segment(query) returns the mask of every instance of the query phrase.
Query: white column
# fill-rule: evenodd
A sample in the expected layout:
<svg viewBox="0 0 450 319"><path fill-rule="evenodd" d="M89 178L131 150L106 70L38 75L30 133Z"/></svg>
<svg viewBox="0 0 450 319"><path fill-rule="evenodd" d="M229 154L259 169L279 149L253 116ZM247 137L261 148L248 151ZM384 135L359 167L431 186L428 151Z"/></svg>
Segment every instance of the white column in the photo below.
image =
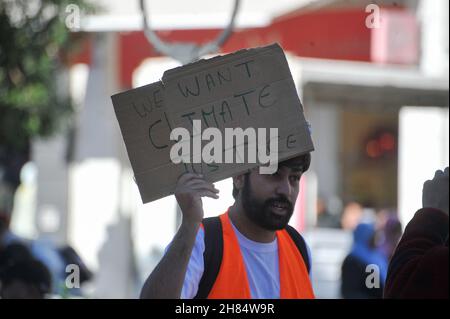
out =
<svg viewBox="0 0 450 319"><path fill-rule="evenodd" d="M418 15L421 25L421 68L424 73L429 76L448 76L449 62L449 0L421 0L418 10Z"/></svg>
<svg viewBox="0 0 450 319"><path fill-rule="evenodd" d="M66 158L67 142L64 134L60 134L48 139L41 139L33 141L33 160L36 164L38 172L37 175L37 199L36 216L35 220L39 236L43 236L52 240L55 244L60 245L66 242L67 212L68 207L67 202L67 195L68 176Z"/></svg>
<svg viewBox="0 0 450 319"><path fill-rule="evenodd" d="M133 251L131 236L131 219L133 212L132 204L125 202L126 184L124 180L126 169L123 164L126 156L122 139L110 97L119 91L117 83L117 33L96 33L93 40L92 62L90 66L84 103L78 116L73 161L70 168L69 199L70 212L68 230L68 239L95 274L91 292L93 297L116 298L124 298L135 297ZM129 183L133 183L132 178L128 175Z"/></svg>
<svg viewBox="0 0 450 319"><path fill-rule="evenodd" d="M401 109L399 119L399 136L398 207L399 217L403 227L410 221L416 211L422 207L422 195L423 183L427 180L433 178L436 170L440 169L442 170L449 165L449 117L448 108L428 107L405 107Z"/></svg>
<svg viewBox="0 0 450 319"><path fill-rule="evenodd" d="M67 161L67 129L62 129L64 130L49 138L37 138L32 141L32 161L36 164L37 172L37 184L35 220L38 238L44 238L54 244L59 245L66 243L67 217L67 212L68 208L67 203L68 166ZM62 98L66 98L70 95L69 88L69 72L65 69L61 69L57 76L57 94Z"/></svg>
<svg viewBox="0 0 450 319"><path fill-rule="evenodd" d="M335 104L315 103L311 100L304 103L308 106L305 111L306 119L310 122L312 130L312 137L315 149L312 155L311 171L313 171L317 177L318 195L323 196L326 201L331 203L337 198L340 193L339 186L340 176L339 157L340 135L340 128L339 109ZM328 208L333 209L333 207Z"/></svg>

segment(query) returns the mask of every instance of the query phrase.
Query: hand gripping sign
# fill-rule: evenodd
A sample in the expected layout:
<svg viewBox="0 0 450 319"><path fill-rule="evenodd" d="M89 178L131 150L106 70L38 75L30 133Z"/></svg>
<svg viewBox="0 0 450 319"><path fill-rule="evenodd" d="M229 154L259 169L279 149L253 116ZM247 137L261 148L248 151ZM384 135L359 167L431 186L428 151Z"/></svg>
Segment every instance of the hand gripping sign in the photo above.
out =
<svg viewBox="0 0 450 319"><path fill-rule="evenodd" d="M206 180L215 182L260 166L260 173L269 174L275 172L279 161L313 151L313 145L303 111L285 55L278 43L265 47L243 50L230 54L200 61L166 71L161 81L114 95L112 101L143 203L155 200L173 193L178 177L187 171L203 174Z"/></svg>

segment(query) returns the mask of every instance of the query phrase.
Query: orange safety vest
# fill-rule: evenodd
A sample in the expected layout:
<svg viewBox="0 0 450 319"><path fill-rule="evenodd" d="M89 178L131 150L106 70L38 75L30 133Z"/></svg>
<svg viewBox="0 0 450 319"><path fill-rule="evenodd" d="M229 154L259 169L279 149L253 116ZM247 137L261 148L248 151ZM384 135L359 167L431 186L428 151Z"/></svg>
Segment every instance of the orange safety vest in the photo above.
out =
<svg viewBox="0 0 450 319"><path fill-rule="evenodd" d="M223 256L218 275L208 296L208 299L250 299L251 295L245 266L238 240L232 226L227 212L219 216L221 222L223 235ZM314 299L314 294L306 266L298 249L286 230L276 231L278 246L280 286L280 298L285 299Z"/></svg>

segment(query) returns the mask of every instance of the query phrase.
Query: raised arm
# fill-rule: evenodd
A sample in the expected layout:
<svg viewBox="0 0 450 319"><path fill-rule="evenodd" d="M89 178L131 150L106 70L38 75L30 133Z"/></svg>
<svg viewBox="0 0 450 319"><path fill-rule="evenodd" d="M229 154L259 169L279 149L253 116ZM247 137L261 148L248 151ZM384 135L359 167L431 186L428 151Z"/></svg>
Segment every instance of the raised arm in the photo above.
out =
<svg viewBox="0 0 450 319"><path fill-rule="evenodd" d="M218 191L213 184L204 180L201 175L186 173L179 178L175 192L175 196L182 212L182 223L166 253L147 279L141 291L140 297L145 299L154 298L176 299L180 298L182 288L186 272L198 229L202 221L204 215L201 197L205 196L218 199Z"/></svg>

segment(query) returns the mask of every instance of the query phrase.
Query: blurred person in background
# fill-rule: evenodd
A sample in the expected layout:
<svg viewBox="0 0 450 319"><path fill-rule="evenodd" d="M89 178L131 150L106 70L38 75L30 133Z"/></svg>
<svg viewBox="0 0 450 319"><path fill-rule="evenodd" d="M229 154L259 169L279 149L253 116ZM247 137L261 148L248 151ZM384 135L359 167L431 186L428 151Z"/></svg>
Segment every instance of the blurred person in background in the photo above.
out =
<svg viewBox="0 0 450 319"><path fill-rule="evenodd" d="M317 220L316 226L322 228L340 228L340 222L338 216L331 214L328 209L325 201L322 197L318 197L317 200L316 204Z"/></svg>
<svg viewBox="0 0 450 319"><path fill-rule="evenodd" d="M351 251L344 260L341 269L342 278L341 287L341 293L343 298L348 299L365 299L382 298L384 284L386 277L388 261L386 257L379 251L375 245L375 236L376 232L374 223L366 222L362 222L357 226L353 232L353 243ZM372 268L368 268L369 265L377 270L372 274L379 277L375 279L373 286L367 283L368 277L371 273Z"/></svg>
<svg viewBox="0 0 450 319"><path fill-rule="evenodd" d="M384 294L384 298L449 298L449 167L443 171L437 170L433 179L424 183L422 194L422 209L416 212L414 216L407 226L390 262Z"/></svg>
<svg viewBox="0 0 450 319"><path fill-rule="evenodd" d="M57 250L49 245L45 245L37 241L18 236L10 229L10 223L14 205L14 194L20 183L20 179L14 180L9 176L15 176L20 174L11 172L13 168L7 164L2 166L2 172L0 172L0 227L2 228L0 236L0 245L3 249L7 249L10 245L14 245L19 244L25 246L33 257L33 261L38 261L45 266L50 273L52 278L51 283L51 290L55 293L59 293L61 282L64 282L65 276L65 267L64 262ZM38 264L33 262L33 264L38 265Z"/></svg>
<svg viewBox="0 0 450 319"><path fill-rule="evenodd" d="M341 218L341 226L343 230L353 231L359 223L361 219L363 216L363 207L358 202L352 201L345 205Z"/></svg>
<svg viewBox="0 0 450 319"><path fill-rule="evenodd" d="M52 284L50 272L44 264L34 258L29 250L25 245L18 243L14 243L0 249L0 298L5 299L44 299L51 291Z"/></svg>
<svg viewBox="0 0 450 319"><path fill-rule="evenodd" d="M28 272L38 277L28 278L31 280L46 282L44 272L49 272L51 278L49 281L50 292L58 295L66 295L69 293L75 295L80 295L80 290L75 288L68 290L65 284L66 276L67 278L66 266L70 264L74 264L78 266L80 270L80 284L92 278L92 274L71 246L58 247L48 240L33 240L16 235L10 228L10 223L14 205L14 195L19 185L20 180L16 180L10 177L20 175L11 171L18 168L12 166L7 162L3 161L2 165L0 165L0 250L8 250L11 245L14 248L11 253L16 250L21 246L25 247L31 256L30 258L22 259L19 268L8 268L4 271L17 277L19 281L23 279L22 272ZM17 286L14 281L8 281L13 287ZM34 266L36 267L36 272L31 271Z"/></svg>
<svg viewBox="0 0 450 319"><path fill-rule="evenodd" d="M378 221L377 230L377 246L380 251L385 255L388 260L390 260L399 241L402 235L402 228L400 220L398 218L397 213L393 210L387 209L383 209L378 212L377 217L377 223Z"/></svg>

